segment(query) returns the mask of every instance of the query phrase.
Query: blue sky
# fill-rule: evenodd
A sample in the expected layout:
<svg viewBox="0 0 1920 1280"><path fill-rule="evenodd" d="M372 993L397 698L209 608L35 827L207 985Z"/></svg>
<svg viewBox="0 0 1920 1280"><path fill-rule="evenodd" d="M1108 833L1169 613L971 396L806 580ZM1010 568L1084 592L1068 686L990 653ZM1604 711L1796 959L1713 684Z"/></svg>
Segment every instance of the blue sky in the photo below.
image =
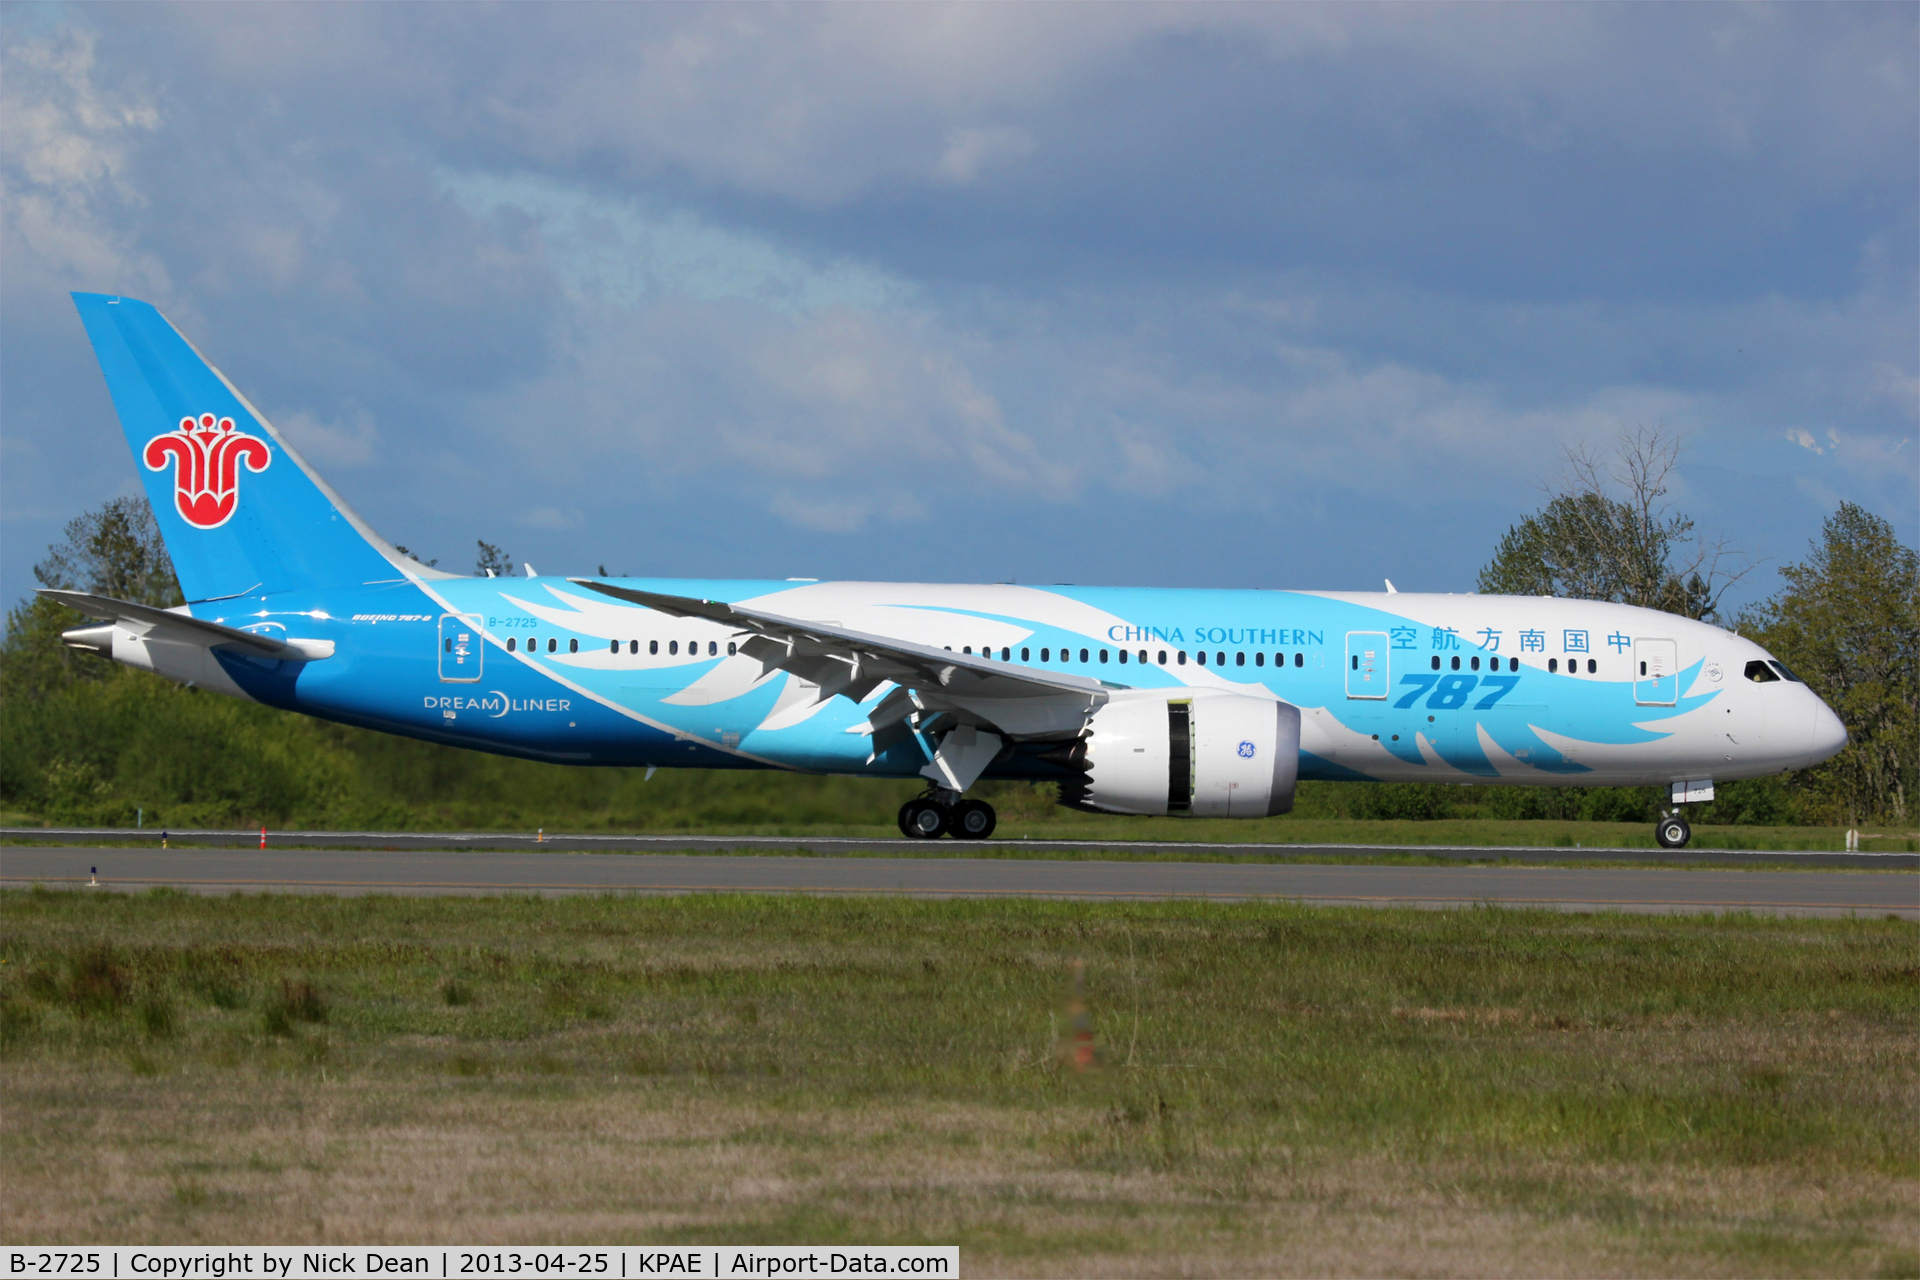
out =
<svg viewBox="0 0 1920 1280"><path fill-rule="evenodd" d="M1916 5L1160 6L8 6L0 9L0 597L16 599L65 519L137 484L67 290L124 292L159 304L383 533L462 571L483 537L550 572L961 580L1467 590L1504 529L1541 500L1563 452L1654 427L1685 440L1674 504L1762 565L1729 599L1764 596L1842 498L1889 517L1907 543L1920 540L1920 15Z"/></svg>

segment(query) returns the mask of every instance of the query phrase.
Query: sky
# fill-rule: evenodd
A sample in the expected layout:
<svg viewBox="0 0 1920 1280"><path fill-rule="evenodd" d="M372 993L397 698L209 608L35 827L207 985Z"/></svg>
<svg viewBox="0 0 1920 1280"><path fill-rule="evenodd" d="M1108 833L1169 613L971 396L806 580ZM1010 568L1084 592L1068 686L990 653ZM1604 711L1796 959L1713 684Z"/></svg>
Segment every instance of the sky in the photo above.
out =
<svg viewBox="0 0 1920 1280"><path fill-rule="evenodd" d="M1844 499L1920 535L1920 5L1551 5L80 5L7 3L0 18L0 600L17 600L67 519L139 484L68 291L122 293L156 303L378 530L444 567L471 573L480 538L549 573L1354 589L1468 591L1506 528L1544 502L1569 450L1605 451L1633 431L1658 430L1685 445L1668 501L1754 565L1728 605L1764 598Z"/></svg>

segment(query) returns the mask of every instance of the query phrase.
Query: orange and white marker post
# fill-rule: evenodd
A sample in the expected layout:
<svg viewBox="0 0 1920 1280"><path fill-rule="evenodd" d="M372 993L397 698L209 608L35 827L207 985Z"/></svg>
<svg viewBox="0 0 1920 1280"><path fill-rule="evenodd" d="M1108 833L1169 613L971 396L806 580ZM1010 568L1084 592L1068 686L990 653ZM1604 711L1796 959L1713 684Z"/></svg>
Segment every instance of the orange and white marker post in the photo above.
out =
<svg viewBox="0 0 1920 1280"><path fill-rule="evenodd" d="M263 850L267 848L267 829L263 826L260 831L260 839L259 848Z"/></svg>

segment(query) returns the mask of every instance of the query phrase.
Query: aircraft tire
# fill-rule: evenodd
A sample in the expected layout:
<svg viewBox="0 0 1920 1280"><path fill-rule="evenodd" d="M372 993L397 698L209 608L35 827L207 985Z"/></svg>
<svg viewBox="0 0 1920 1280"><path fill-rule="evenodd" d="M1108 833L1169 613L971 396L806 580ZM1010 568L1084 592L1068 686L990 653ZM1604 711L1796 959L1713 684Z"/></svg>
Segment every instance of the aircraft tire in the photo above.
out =
<svg viewBox="0 0 1920 1280"><path fill-rule="evenodd" d="M898 827L903 836L910 838L914 838L914 833L910 825L910 818L915 802L910 800L899 808L897 820Z"/></svg>
<svg viewBox="0 0 1920 1280"><path fill-rule="evenodd" d="M1663 848L1676 849L1685 847L1690 840L1691 834L1690 827L1684 818L1674 815L1662 819L1656 829L1656 841Z"/></svg>
<svg viewBox="0 0 1920 1280"><path fill-rule="evenodd" d="M950 824L948 812L932 800L921 798L910 802L906 807L906 820L902 825L910 839L936 839L946 833Z"/></svg>
<svg viewBox="0 0 1920 1280"><path fill-rule="evenodd" d="M984 801L968 800L956 805L949 822L950 833L957 839L981 840L989 838L997 825L997 816L992 806Z"/></svg>

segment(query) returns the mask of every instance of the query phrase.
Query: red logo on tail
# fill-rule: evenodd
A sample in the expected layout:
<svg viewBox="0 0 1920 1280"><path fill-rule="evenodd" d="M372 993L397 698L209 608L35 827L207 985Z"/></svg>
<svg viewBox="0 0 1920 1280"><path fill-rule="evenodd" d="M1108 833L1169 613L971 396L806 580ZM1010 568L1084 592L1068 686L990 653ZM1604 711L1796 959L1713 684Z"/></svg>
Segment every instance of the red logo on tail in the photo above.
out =
<svg viewBox="0 0 1920 1280"><path fill-rule="evenodd" d="M236 430L232 418L203 413L199 418L184 417L177 430L151 439L144 452L144 463L150 470L164 470L171 455L175 466L175 501L178 512L190 525L200 529L213 529L225 524L236 510L238 470L243 459L251 472L264 472L271 460L266 442Z"/></svg>

